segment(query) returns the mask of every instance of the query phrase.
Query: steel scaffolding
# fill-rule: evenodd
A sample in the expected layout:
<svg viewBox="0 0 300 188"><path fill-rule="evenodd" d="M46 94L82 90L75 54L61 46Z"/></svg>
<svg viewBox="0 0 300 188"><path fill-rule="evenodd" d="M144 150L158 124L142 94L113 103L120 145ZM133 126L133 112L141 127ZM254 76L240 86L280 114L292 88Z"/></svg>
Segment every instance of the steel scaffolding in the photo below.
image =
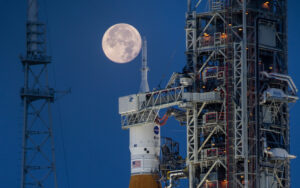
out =
<svg viewBox="0 0 300 188"><path fill-rule="evenodd" d="M187 61L182 73L174 73L165 89L136 95L133 96L137 102L131 110L120 112L122 119L122 127L138 126L148 121L156 122L159 117L159 110L177 107L181 112L185 112L185 117L180 119L180 125L186 125L187 143L186 169L177 169L174 174L178 173L181 180L183 172L188 179L190 188L273 188L290 188L290 168L289 161L296 156L290 155L289 142L289 103L298 101L297 88L288 74L287 51L287 0L218 0L196 1L188 0L188 10L186 14L186 55ZM200 6L206 3L208 8L205 12ZM169 178L173 181L176 176Z"/></svg>

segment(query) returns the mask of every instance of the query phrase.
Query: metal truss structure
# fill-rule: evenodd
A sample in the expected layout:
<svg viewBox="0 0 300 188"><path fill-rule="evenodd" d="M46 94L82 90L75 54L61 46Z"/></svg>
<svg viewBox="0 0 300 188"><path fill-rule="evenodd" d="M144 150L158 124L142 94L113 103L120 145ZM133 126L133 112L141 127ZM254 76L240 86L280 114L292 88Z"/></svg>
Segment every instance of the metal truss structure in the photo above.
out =
<svg viewBox="0 0 300 188"><path fill-rule="evenodd" d="M290 188L290 169L289 160L295 157L289 154L289 103L298 101L296 86L288 75L287 56L287 0L207 0L208 10L200 13L199 6L205 2L188 0L188 10L186 16L186 53L187 61L182 73L174 73L165 89L121 98L120 103L135 101L133 106L126 110L120 111L122 118L122 128L126 129L132 126L138 126L148 122L159 122L159 110L175 107L185 112L184 118L179 118L182 125L186 125L187 147L186 166L188 170L178 169L169 173L170 183L168 187L172 187L172 181L177 178L181 179L184 173L188 179L190 188ZM176 112L170 114L176 116Z"/></svg>
<svg viewBox="0 0 300 188"><path fill-rule="evenodd" d="M37 0L28 0L28 16L26 37L27 39L27 49L26 56L20 58L24 69L24 86L21 90L20 95L24 105L23 130L22 163L22 167L21 188L38 187L53 187L57 188L57 184L55 166L54 141L52 126L51 103L54 102L54 98L55 92L53 88L49 87L48 80L48 72L47 65L51 63L51 58L46 53L46 26L37 20L38 14Z"/></svg>

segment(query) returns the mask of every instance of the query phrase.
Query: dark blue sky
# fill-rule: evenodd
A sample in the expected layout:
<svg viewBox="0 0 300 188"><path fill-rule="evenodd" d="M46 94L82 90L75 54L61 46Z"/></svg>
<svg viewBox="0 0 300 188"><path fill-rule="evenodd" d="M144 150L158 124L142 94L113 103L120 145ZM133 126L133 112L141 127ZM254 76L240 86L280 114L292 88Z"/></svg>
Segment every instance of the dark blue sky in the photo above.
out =
<svg viewBox="0 0 300 188"><path fill-rule="evenodd" d="M127 23L135 26L148 41L148 57L150 69L149 78L150 89L156 87L165 74L163 85L172 73L181 70L185 63L185 30L184 32L186 4L186 0L155 0L151 1L131 0L63 0L41 0L42 4L41 9L44 17L48 17L49 54L53 56L53 62L49 69L52 87L56 79L56 89L61 90L71 87L73 92L59 101L62 118L62 124L60 124L58 103L54 104L53 111L55 142L59 187L67 187L60 126L63 125L63 130L70 184L72 188L95 187L128 187L130 173L128 141L128 132L121 130L120 119L118 112L118 97L138 92L140 81L140 56L131 63L123 65L111 63L104 55L101 48L101 42L102 36L107 28L116 23ZM7 188L20 187L21 153L22 107L19 91L23 83L23 76L22 67L18 56L25 53L25 38L26 0L0 0L0 61L1 65L0 74L0 127L0 188ZM300 61L298 60L300 39L299 34L300 28L298 12L299 2L290 0L289 7L289 67L290 73L299 87L300 74L296 74L300 67ZM300 130L299 119L300 107L297 103L291 109L291 147L292 153L300 157L300 148L297 144ZM172 136L182 141L180 147L185 148L185 130L172 121L163 130L162 135ZM292 160L292 187L296 188L300 177L300 159Z"/></svg>

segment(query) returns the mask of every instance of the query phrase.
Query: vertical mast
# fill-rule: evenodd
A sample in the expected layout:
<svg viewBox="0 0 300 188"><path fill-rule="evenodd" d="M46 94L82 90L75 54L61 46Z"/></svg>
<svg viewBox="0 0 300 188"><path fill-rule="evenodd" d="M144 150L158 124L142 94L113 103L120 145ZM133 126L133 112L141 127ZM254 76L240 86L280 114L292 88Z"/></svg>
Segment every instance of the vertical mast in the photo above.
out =
<svg viewBox="0 0 300 188"><path fill-rule="evenodd" d="M143 38L142 53L142 62L141 75L141 79L140 92L147 92L149 91L148 78L148 73L149 69L147 65L147 42L145 37Z"/></svg>
<svg viewBox="0 0 300 188"><path fill-rule="evenodd" d="M51 105L54 101L54 89L49 87L48 80L48 70L47 65L51 63L51 57L47 56L46 49L46 26L38 20L38 0L28 0L26 32L26 55L20 58L24 69L24 85L21 89L20 95L24 105L23 124L22 160L21 183L21 188L34 187L53 188L57 188L57 183L55 165L54 139L52 129L52 124Z"/></svg>
<svg viewBox="0 0 300 188"><path fill-rule="evenodd" d="M27 35L27 39L32 42L31 43L31 44L27 46L27 51L31 51L32 52L37 50L37 44L33 42L33 41L37 41L38 34L37 36L38 28L39 27L35 24L33 23L38 23L38 4L37 0L28 0L27 15L27 31L31 31L33 32L29 35Z"/></svg>
<svg viewBox="0 0 300 188"><path fill-rule="evenodd" d="M28 4L27 21L30 22L37 22L38 20L38 7L37 0L28 0Z"/></svg>

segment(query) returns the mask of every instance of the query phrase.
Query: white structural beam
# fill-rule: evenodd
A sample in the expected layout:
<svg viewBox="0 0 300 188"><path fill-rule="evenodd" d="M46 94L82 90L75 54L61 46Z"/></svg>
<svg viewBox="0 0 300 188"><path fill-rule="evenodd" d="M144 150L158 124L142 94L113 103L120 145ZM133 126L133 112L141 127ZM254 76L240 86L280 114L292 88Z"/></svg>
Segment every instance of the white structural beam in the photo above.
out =
<svg viewBox="0 0 300 188"><path fill-rule="evenodd" d="M247 93L248 88L247 85L248 80L247 77L248 72L247 61L247 17L247 1L243 0L242 11L243 9L243 17L242 15L243 23L243 32L242 53L242 90L241 94L242 102L242 116L243 136L243 144L244 166L244 179L245 185L244 183L244 188L248 188L248 174L249 176L248 169L248 111L247 104L248 106Z"/></svg>

